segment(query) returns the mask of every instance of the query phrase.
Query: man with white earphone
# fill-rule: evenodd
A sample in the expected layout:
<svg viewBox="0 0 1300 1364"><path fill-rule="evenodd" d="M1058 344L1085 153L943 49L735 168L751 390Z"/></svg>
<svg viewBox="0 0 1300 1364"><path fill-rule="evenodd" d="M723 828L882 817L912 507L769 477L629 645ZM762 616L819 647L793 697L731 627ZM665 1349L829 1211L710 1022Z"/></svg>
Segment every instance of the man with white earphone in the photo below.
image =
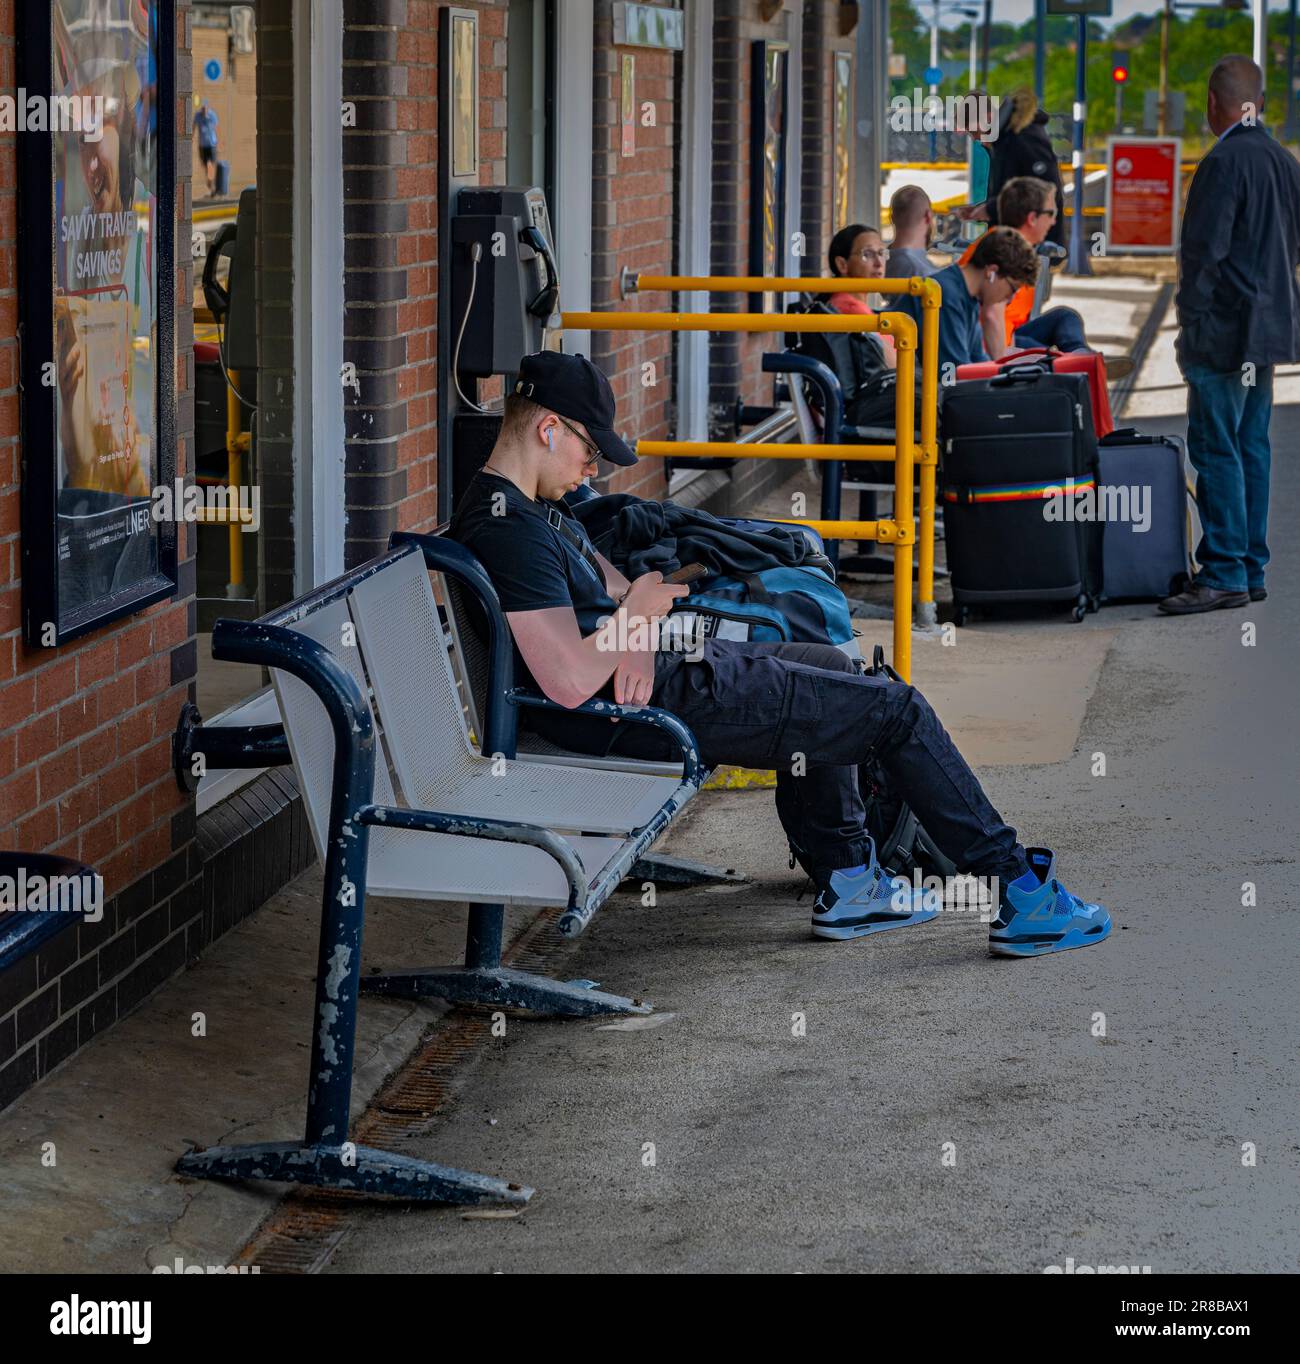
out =
<svg viewBox="0 0 1300 1364"><path fill-rule="evenodd" d="M929 921L939 913L919 888L900 887L882 870L866 823L858 770L875 760L959 872L997 879L1000 914L990 923L989 952L998 956L1033 956L1100 943L1111 934L1108 911L1069 894L1056 878L1051 850L1024 847L996 810L921 693L901 681L859 673L845 654L831 644L756 642L710 637L685 653L657 626L689 589L650 571L630 580L600 554L562 499L605 463L629 468L638 458L615 429L616 403L608 379L585 357L548 351L523 357L490 458L469 483L458 504L448 534L475 554L493 583L514 644L514 679L557 704L554 709L528 710L536 728L555 744L600 756L671 757L644 726L567 713L593 699L664 709L687 725L706 766L732 765L777 771L776 812L792 852L816 885L811 927L815 937L844 941ZM487 645L487 623L470 621Z"/></svg>
<svg viewBox="0 0 1300 1364"><path fill-rule="evenodd" d="M943 297L939 317L939 360L942 374L945 366L988 361L981 324L981 310L1006 303L1021 287L1034 285L1038 276L1039 258L1024 237L1012 228L993 227L980 239L965 264L955 263L930 276L941 288ZM902 295L893 306L912 315L920 328L922 314L920 298Z"/></svg>

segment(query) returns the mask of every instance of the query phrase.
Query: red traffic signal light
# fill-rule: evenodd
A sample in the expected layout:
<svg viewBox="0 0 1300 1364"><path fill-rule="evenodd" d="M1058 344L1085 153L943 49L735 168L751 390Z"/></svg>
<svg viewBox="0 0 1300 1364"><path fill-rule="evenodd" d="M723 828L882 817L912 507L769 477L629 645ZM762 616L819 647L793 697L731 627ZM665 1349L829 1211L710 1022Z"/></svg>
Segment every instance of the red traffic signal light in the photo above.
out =
<svg viewBox="0 0 1300 1364"><path fill-rule="evenodd" d="M1129 76L1127 56L1117 56L1113 57L1112 68L1112 79L1117 84L1122 84L1126 82Z"/></svg>

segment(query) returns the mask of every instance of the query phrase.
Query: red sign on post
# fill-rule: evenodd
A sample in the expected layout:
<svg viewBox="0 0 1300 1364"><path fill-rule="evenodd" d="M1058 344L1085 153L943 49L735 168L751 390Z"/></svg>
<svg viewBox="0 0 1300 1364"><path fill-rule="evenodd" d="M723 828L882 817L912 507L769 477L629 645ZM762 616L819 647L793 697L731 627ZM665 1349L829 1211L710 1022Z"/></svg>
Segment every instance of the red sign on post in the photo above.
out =
<svg viewBox="0 0 1300 1364"><path fill-rule="evenodd" d="M1108 164L1106 206L1107 228L1106 253L1168 253L1177 250L1181 194L1180 189L1181 139L1175 138L1116 136L1108 139Z"/></svg>

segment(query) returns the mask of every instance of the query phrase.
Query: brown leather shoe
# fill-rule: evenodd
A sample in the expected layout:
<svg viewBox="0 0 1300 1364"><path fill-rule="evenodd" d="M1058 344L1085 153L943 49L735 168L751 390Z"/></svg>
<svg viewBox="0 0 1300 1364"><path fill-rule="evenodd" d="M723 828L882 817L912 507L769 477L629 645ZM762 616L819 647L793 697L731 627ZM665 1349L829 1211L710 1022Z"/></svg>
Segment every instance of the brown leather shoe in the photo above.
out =
<svg viewBox="0 0 1300 1364"><path fill-rule="evenodd" d="M1188 589L1158 602L1157 609L1162 613L1176 615L1200 613L1219 609L1241 607L1249 604L1250 596L1246 591L1236 592L1217 589L1194 582Z"/></svg>
<svg viewBox="0 0 1300 1364"><path fill-rule="evenodd" d="M1105 363L1107 380L1112 381L1127 377L1134 371L1135 363L1131 356L1115 356L1107 355L1104 357Z"/></svg>

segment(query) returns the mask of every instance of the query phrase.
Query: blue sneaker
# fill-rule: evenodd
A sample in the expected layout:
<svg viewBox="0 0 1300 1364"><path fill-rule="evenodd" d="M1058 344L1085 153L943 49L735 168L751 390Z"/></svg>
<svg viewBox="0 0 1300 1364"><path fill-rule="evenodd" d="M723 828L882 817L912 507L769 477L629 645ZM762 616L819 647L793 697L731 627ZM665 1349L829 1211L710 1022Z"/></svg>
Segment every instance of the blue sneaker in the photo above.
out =
<svg viewBox="0 0 1300 1364"><path fill-rule="evenodd" d="M990 924L989 951L994 955L1024 957L1088 946L1101 942L1109 936L1112 924L1108 911L1101 905L1085 903L1066 890L1054 877L1054 853L1049 849L1031 848L1026 850L1031 871L1017 881L1003 886L998 917Z"/></svg>
<svg viewBox="0 0 1300 1364"><path fill-rule="evenodd" d="M900 881L897 887L878 864L872 844L870 861L862 867L835 871L815 878L819 886L812 918L813 937L841 940L928 921L938 915L939 907L926 907L926 893Z"/></svg>

